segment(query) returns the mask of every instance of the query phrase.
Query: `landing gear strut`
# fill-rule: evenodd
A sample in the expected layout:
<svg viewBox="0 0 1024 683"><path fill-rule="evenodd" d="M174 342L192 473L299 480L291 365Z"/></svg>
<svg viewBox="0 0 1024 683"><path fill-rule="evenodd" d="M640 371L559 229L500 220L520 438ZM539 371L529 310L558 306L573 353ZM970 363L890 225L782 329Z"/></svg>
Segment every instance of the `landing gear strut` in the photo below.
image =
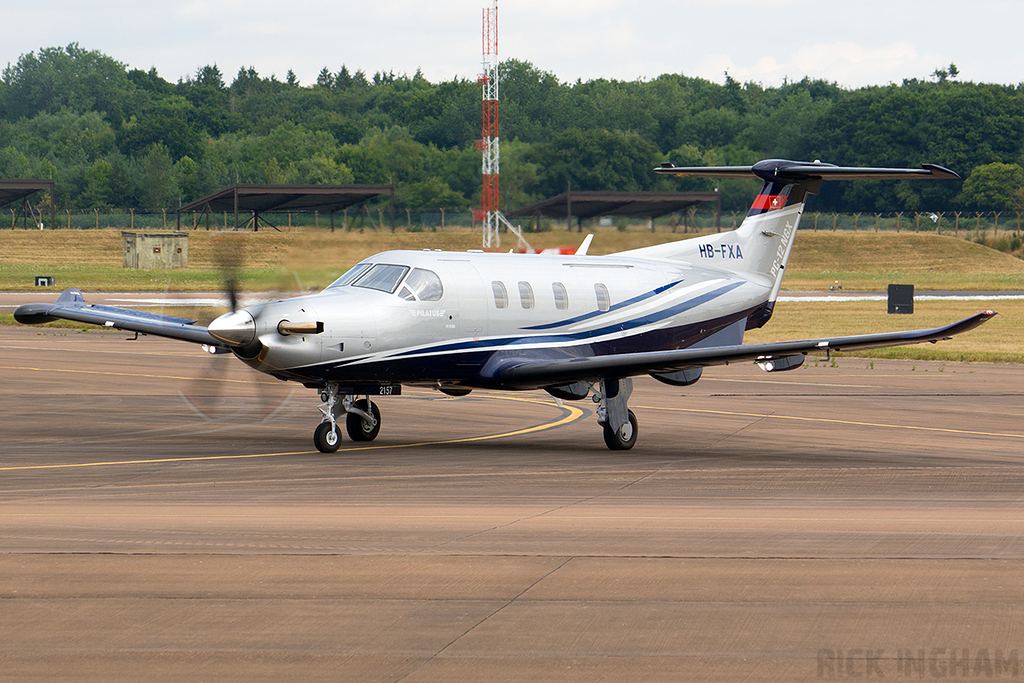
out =
<svg viewBox="0 0 1024 683"><path fill-rule="evenodd" d="M346 430L353 441L366 442L374 440L380 431L381 422L380 411L368 396L357 400L353 396L340 393L338 384L329 381L321 391L320 397L324 404L318 407L324 418L314 432L314 444L321 453L333 453L338 450L341 440L339 425L341 415L345 415Z"/></svg>
<svg viewBox="0 0 1024 683"><path fill-rule="evenodd" d="M629 450L634 446L638 433L638 422L633 412L628 409L627 402L632 390L632 380L628 378L622 379L609 379L601 380L599 389L594 392L591 400L600 404L597 411L598 421L602 426L604 439L608 448L612 450Z"/></svg>

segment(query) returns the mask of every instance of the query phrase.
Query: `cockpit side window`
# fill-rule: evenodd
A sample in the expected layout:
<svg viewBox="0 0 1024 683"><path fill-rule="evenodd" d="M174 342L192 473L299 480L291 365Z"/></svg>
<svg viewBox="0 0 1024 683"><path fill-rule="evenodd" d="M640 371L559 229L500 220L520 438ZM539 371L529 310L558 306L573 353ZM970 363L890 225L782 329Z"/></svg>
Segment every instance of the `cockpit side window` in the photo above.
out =
<svg viewBox="0 0 1024 683"><path fill-rule="evenodd" d="M420 301L438 301L442 298L444 290L441 280L437 274L432 271L418 268L414 268L409 274L404 283L403 292L403 298L408 298L404 296L406 288Z"/></svg>
<svg viewBox="0 0 1024 683"><path fill-rule="evenodd" d="M346 273L329 285L328 288L339 287L349 285L368 270L373 264L369 263L359 263L346 272Z"/></svg>
<svg viewBox="0 0 1024 683"><path fill-rule="evenodd" d="M372 289L389 293L394 293L397 287L410 268L406 266L387 264L375 264L365 273L353 282L353 286L363 288Z"/></svg>

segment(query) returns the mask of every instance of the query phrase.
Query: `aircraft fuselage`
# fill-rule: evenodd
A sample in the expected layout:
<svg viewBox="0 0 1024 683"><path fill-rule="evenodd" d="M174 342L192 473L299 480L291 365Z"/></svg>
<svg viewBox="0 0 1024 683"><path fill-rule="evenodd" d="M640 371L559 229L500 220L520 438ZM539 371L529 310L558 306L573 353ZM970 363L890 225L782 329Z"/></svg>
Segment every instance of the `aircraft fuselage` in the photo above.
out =
<svg viewBox="0 0 1024 683"><path fill-rule="evenodd" d="M282 378L302 381L375 382L521 388L494 381L485 370L498 351L505 358L527 350L534 359L539 352L555 358L631 353L688 347L745 318L768 300L774 282L764 277L740 277L735 273L686 263L615 257L397 251L380 253L355 267L368 270L378 266L402 269L405 276L374 283L380 289L346 283L334 285L317 294L249 307L261 347L256 354L240 354L251 366ZM416 271L435 276L440 284L422 297L403 285ZM324 323L319 334L280 334L279 321ZM732 342L742 342L742 329Z"/></svg>

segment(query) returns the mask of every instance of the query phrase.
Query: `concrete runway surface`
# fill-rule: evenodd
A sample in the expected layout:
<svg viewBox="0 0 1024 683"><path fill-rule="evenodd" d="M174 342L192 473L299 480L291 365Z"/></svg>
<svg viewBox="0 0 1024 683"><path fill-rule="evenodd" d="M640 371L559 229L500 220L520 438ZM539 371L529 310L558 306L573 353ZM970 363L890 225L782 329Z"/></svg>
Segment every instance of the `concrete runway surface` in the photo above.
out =
<svg viewBox="0 0 1024 683"><path fill-rule="evenodd" d="M641 422L638 446L625 454L606 451L589 401L559 405L544 393L477 392L457 400L420 388L380 401L384 424L378 441L324 456L313 449L311 435L319 417L315 392L260 376L228 356L211 357L187 344L147 338L125 342L125 333L0 327L0 680L680 681L1011 678L1024 677L1024 416L1024 367L841 359L771 376L748 364L708 370L697 385L681 389L639 379L630 404Z"/></svg>

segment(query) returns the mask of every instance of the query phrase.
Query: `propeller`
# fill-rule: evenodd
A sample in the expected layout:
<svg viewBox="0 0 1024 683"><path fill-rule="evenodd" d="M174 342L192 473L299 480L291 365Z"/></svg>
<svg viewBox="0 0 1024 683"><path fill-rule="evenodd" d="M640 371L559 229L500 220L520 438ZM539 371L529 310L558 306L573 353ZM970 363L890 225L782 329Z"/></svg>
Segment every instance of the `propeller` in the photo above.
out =
<svg viewBox="0 0 1024 683"><path fill-rule="evenodd" d="M225 281L225 288L229 303L229 309L233 312L237 310L238 305L237 282L237 277L229 276Z"/></svg>
<svg viewBox="0 0 1024 683"><path fill-rule="evenodd" d="M229 306L229 310L233 312L238 308L239 273L244 262L247 242L243 233L220 233L213 237L210 242L214 262L220 272Z"/></svg>
<svg viewBox="0 0 1024 683"><path fill-rule="evenodd" d="M216 357L207 360L206 367L179 392L186 405L205 421L236 418L265 422L285 408L294 389L243 366L233 358L222 357L234 351L244 357L256 357L263 348L256 336L256 322L249 310L240 307L241 294L240 275L248 247L247 235L243 233L219 233L209 239L210 259L219 270L228 311L210 322L206 329L224 345L203 347Z"/></svg>
<svg viewBox="0 0 1024 683"><path fill-rule="evenodd" d="M255 357L259 352L255 320L249 312L239 309L239 274L244 261L247 246L246 235L242 233L222 233L213 237L210 242L214 260L221 274L229 311L212 321L208 326L209 333L233 350L242 351L243 355Z"/></svg>

